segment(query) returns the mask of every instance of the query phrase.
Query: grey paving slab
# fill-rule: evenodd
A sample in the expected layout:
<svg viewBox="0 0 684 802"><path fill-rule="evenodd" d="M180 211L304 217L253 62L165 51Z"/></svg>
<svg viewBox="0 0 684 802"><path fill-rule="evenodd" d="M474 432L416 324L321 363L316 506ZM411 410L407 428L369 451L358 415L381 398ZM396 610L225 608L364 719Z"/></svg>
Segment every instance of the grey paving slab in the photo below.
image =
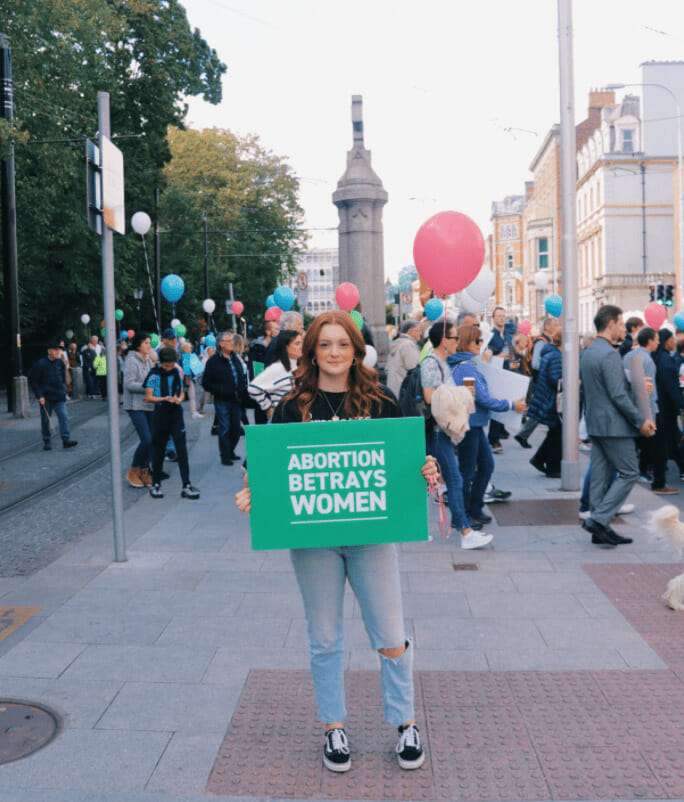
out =
<svg viewBox="0 0 684 802"><path fill-rule="evenodd" d="M409 593L463 594L469 590L475 590L479 592L493 592L514 591L515 587L510 577L503 573L484 573L477 571L454 571L450 573L409 572L402 575L405 580L407 580Z"/></svg>
<svg viewBox="0 0 684 802"><path fill-rule="evenodd" d="M13 592L22 587L26 583L27 579L23 577L0 577L0 599L5 597L8 593Z"/></svg>
<svg viewBox="0 0 684 802"><path fill-rule="evenodd" d="M551 622L542 620L536 622L543 637L548 646L553 649L580 649L593 646L602 646L608 648L619 648L622 644L643 643L641 636L626 622L612 619L559 620Z"/></svg>
<svg viewBox="0 0 684 802"><path fill-rule="evenodd" d="M665 670L669 667L665 663L651 647L646 644L633 644L622 644L617 648L620 654L630 668L643 670L652 669Z"/></svg>
<svg viewBox="0 0 684 802"><path fill-rule="evenodd" d="M218 647L230 644L236 648L247 646L267 646L272 645L276 648L283 646L290 628L289 623L278 619L261 619L257 621L251 621L239 616L205 617L199 627L197 618L184 616L176 616L171 621L157 642L160 646L181 645Z"/></svg>
<svg viewBox="0 0 684 802"><path fill-rule="evenodd" d="M471 610L465 592L459 593L413 593L405 594L403 600L403 610L406 617L415 618L466 618L471 616Z"/></svg>
<svg viewBox="0 0 684 802"><path fill-rule="evenodd" d="M0 676L30 677L43 678L55 678L62 674L86 647L85 644L61 643L56 644L36 643L29 641L19 642L11 651L0 658Z"/></svg>
<svg viewBox="0 0 684 802"><path fill-rule="evenodd" d="M19 699L26 699L44 703L52 707L62 716L64 726L69 729L88 729L93 727L120 690L123 683L116 681L91 681L73 680L64 678L50 679L4 677L0 684L3 696Z"/></svg>
<svg viewBox="0 0 684 802"><path fill-rule="evenodd" d="M518 592L485 594L468 591L467 600L474 618L503 619L539 619L588 618L589 614L584 606L571 594L566 593L548 594L528 593L522 594Z"/></svg>
<svg viewBox="0 0 684 802"><path fill-rule="evenodd" d="M223 733L189 734L175 732L168 746L146 787L150 791L163 791L170 795L176 796L181 793L204 792L211 769L223 737Z"/></svg>
<svg viewBox="0 0 684 802"><path fill-rule="evenodd" d="M33 574L27 582L26 587L36 586L35 589L58 588L78 590L83 587L101 572L101 568L96 566L68 565L57 565L53 564Z"/></svg>
<svg viewBox="0 0 684 802"><path fill-rule="evenodd" d="M127 681L168 682L200 682L215 654L215 648L205 648L178 646L121 646L95 645L88 646L70 666L63 676L68 679L105 679Z"/></svg>
<svg viewBox="0 0 684 802"><path fill-rule="evenodd" d="M122 791L142 790L152 774L170 738L170 733L154 732L105 732L94 730L66 730L50 746L21 761L4 765L0 773L0 788L60 789Z"/></svg>
<svg viewBox="0 0 684 802"><path fill-rule="evenodd" d="M175 683L127 682L97 724L97 729L104 730L187 732L198 734L225 733L242 688L242 682L226 685Z"/></svg>
<svg viewBox="0 0 684 802"><path fill-rule="evenodd" d="M168 589L187 590L194 590L202 578L206 575L206 571L165 571L161 569L136 569L123 565L111 565L103 571L89 583L88 587L92 589L109 588L113 589L144 590Z"/></svg>
<svg viewBox="0 0 684 802"><path fill-rule="evenodd" d="M242 647L236 649L230 645L217 649L215 655L211 661L203 679L204 683L211 684L232 685L237 679L244 678L250 669L305 669L309 667L309 658L308 649L297 647L290 648Z"/></svg>
<svg viewBox="0 0 684 802"><path fill-rule="evenodd" d="M559 650L543 647L532 649L507 649L503 650L491 649L486 650L486 658L491 671L555 671L625 669L628 665L618 649L598 647L594 649L567 649Z"/></svg>
<svg viewBox="0 0 684 802"><path fill-rule="evenodd" d="M47 616L59 609L72 598L77 591L73 589L45 588L38 587L35 583L31 582L9 593L0 600L0 605L5 606L9 605L39 607L42 615Z"/></svg>
<svg viewBox="0 0 684 802"><path fill-rule="evenodd" d="M258 552L227 554L218 552L206 553L192 553L183 552L170 555L170 559L164 566L163 571L209 571L213 572L234 571L261 571L264 560L264 555Z"/></svg>
<svg viewBox="0 0 684 802"><path fill-rule="evenodd" d="M234 592L297 593L298 589L294 573L290 572L229 571L222 572L208 573L199 581L195 589L201 592L209 592L217 590Z"/></svg>
<svg viewBox="0 0 684 802"><path fill-rule="evenodd" d="M518 620L502 621L463 619L453 620L441 619L437 621L415 621L415 628L417 649L440 649L486 651L490 649L512 649L537 648L546 645L536 624L531 621Z"/></svg>
<svg viewBox="0 0 684 802"><path fill-rule="evenodd" d="M58 643L62 642L94 644L98 643L121 644L150 644L156 641L169 623L171 616L148 616L142 613L137 614L129 611L115 615L109 615L105 613L84 614L81 610L57 611L48 618L27 637L30 641L48 643Z"/></svg>
<svg viewBox="0 0 684 802"><path fill-rule="evenodd" d="M581 594L593 594L603 598L603 595L589 576L580 568L566 570L559 570L552 572L521 572L513 571L509 575L516 589L521 593L550 594L562 593Z"/></svg>

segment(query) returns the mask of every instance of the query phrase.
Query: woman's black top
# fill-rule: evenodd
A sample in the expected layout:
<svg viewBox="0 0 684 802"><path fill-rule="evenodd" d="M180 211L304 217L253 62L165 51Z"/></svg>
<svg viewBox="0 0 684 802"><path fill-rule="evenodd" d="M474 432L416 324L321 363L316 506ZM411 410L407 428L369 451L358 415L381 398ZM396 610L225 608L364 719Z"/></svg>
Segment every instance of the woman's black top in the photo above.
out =
<svg viewBox="0 0 684 802"><path fill-rule="evenodd" d="M310 410L312 421L331 421L335 413L341 419L347 419L344 407L344 400L347 393L338 393L326 392L319 390ZM380 404L374 403L372 407L370 417L374 419L379 418L393 418L402 417L401 410L395 397L390 389L381 384L380 389L387 399L383 399ZM302 422L302 417L296 399L282 401L275 410L272 419L272 423L279 423Z"/></svg>

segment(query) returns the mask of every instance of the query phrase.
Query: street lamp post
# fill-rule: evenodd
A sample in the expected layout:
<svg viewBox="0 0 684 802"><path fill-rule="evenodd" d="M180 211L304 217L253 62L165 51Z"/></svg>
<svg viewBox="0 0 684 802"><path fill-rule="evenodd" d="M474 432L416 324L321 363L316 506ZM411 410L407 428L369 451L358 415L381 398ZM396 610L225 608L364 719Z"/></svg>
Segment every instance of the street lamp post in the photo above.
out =
<svg viewBox="0 0 684 802"><path fill-rule="evenodd" d="M677 284L678 300L678 308L684 304L684 167L682 137L682 118L681 105L676 95L668 86L655 82L647 82L643 83L616 83L606 85L607 90L618 90L630 87L653 87L662 89L670 95L675 105L677 126L677 149L678 171L679 197L679 280Z"/></svg>
<svg viewBox="0 0 684 802"><path fill-rule="evenodd" d="M144 290L141 288L136 288L133 292L134 299L136 300L138 315L138 330L141 331L143 330L142 308L142 301L144 294Z"/></svg>
<svg viewBox="0 0 684 802"><path fill-rule="evenodd" d="M578 302L576 216L576 136L574 112L574 78L573 53L572 0L558 0L559 77L560 91L560 156L561 178L561 244L563 259L563 362L562 371L563 393L563 441L561 471L561 490L578 490L580 485L580 474L578 440L579 412L579 346L577 326Z"/></svg>

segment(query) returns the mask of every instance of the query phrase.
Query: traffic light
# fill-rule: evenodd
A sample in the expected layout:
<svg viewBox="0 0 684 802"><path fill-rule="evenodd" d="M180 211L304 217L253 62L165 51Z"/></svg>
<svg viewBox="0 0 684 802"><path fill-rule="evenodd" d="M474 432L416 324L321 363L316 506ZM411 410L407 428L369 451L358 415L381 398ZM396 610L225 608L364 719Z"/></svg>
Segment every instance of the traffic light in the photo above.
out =
<svg viewBox="0 0 684 802"><path fill-rule="evenodd" d="M657 302L664 306L665 302L665 285L660 282L657 286L657 294L656 298Z"/></svg>
<svg viewBox="0 0 684 802"><path fill-rule="evenodd" d="M656 285L652 284L651 284L649 288L650 290L650 302L654 302L655 301L656 293Z"/></svg>
<svg viewBox="0 0 684 802"><path fill-rule="evenodd" d="M674 285L668 284L665 289L665 296L664 305L667 307L672 307L674 302Z"/></svg>

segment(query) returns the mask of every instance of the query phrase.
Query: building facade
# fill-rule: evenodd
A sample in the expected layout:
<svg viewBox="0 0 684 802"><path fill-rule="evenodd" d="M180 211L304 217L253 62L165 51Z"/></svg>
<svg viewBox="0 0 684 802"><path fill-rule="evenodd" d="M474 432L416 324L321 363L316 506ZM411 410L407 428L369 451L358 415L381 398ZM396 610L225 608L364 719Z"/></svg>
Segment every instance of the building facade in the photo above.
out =
<svg viewBox="0 0 684 802"><path fill-rule="evenodd" d="M523 233L522 216L524 205L524 196L513 195L493 203L491 213L492 229L491 242L489 246L489 257L496 280L495 298L496 304L502 305L510 316L520 316L523 309Z"/></svg>
<svg viewBox="0 0 684 802"><path fill-rule="evenodd" d="M296 273L291 285L296 294L300 309L310 315L315 316L322 312L336 309L335 294L336 287L339 283L339 261L337 248L315 248L307 251L299 256L296 265Z"/></svg>

